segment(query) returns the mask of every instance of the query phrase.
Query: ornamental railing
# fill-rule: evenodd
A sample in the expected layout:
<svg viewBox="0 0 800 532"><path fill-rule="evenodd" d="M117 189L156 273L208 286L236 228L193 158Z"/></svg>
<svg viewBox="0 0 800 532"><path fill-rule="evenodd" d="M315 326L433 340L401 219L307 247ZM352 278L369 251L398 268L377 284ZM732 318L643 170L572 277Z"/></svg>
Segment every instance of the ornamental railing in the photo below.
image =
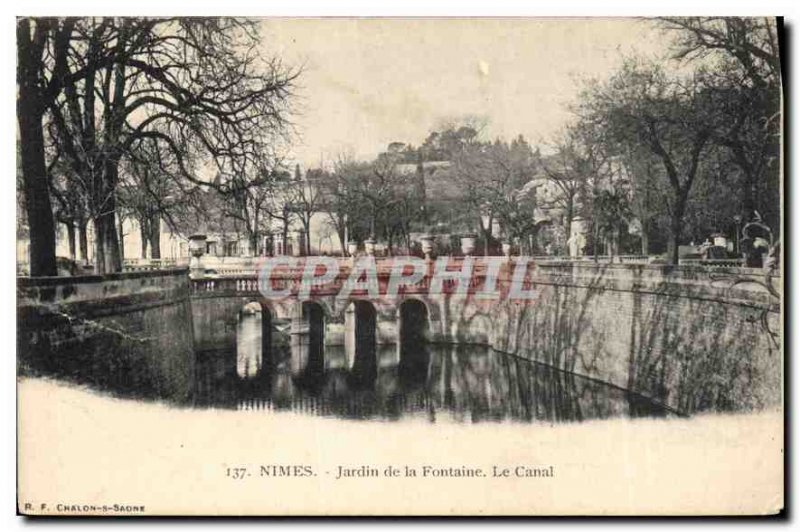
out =
<svg viewBox="0 0 800 532"><path fill-rule="evenodd" d="M270 272L268 279L262 278L258 269L249 269L238 275L228 275L212 274L192 279L193 294L202 295L240 293L263 293L268 290L272 293L298 294L301 290L304 275L308 276L310 282L307 288L309 295L336 295L346 288L354 296L369 295L369 288L348 288L346 282L359 282L362 287L366 282L365 274L361 269L357 278L351 279L354 267L352 259L336 259L337 268L336 275L332 279L324 278L325 266L317 265L315 270L306 274L305 261L300 257L294 266L276 265ZM472 270L466 289L466 293L477 293L495 289L501 297L509 290L516 266L527 269L520 277L519 290L530 290L532 286L533 261L504 260L499 257L493 257L491 262L483 257L474 257ZM435 261L426 261L423 276L411 284L407 277L397 287L397 295L429 293L435 270ZM379 294L386 294L392 273L399 276L409 276L413 273L409 270L394 272L395 261L389 258L376 260L374 270ZM460 279L444 277L442 281L441 293L449 294L459 292ZM464 257L452 257L447 262L447 273L461 271L464 264ZM496 275L494 284L487 284L490 268L494 268L492 276Z"/></svg>

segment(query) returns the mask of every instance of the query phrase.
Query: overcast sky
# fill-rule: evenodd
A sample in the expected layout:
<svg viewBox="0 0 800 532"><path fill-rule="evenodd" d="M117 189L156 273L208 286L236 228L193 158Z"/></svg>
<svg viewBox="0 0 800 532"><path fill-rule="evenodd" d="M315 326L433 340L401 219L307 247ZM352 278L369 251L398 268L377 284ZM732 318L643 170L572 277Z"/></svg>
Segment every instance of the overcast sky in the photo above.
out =
<svg viewBox="0 0 800 532"><path fill-rule="evenodd" d="M508 138L521 134L535 144L550 141L569 118L568 105L576 100L582 78L604 76L620 64L623 55L635 52L651 56L664 56L666 49L665 36L647 21L626 19L273 19L264 21L264 50L293 65L303 64L299 106L302 113L295 117L299 136L294 145L293 156L307 167L334 159L337 153L347 149L360 158L372 158L394 140L418 145L441 120L462 115L478 115L488 119L487 135Z"/></svg>

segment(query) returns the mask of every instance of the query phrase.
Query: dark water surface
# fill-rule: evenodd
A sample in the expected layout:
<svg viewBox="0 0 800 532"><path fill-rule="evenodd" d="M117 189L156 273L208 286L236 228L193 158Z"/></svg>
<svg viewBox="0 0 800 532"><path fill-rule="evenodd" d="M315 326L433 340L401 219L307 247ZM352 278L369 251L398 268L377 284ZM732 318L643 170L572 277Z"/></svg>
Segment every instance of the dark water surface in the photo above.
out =
<svg viewBox="0 0 800 532"><path fill-rule="evenodd" d="M577 421L618 417L663 417L671 414L666 408L645 398L606 384L567 373L478 345L422 344L412 353L400 353L396 345L379 346L375 362L362 367L358 362L349 370L344 347L325 346L325 368L292 375L289 346L273 346L269 357L261 357L260 339L253 324L253 334L240 330L239 348L234 351L212 351L197 353L194 407L202 408L301 412L307 414L353 419L395 420L400 418L443 419L471 422L512 420L522 422L542 421L549 422ZM246 321L239 325L247 329Z"/></svg>

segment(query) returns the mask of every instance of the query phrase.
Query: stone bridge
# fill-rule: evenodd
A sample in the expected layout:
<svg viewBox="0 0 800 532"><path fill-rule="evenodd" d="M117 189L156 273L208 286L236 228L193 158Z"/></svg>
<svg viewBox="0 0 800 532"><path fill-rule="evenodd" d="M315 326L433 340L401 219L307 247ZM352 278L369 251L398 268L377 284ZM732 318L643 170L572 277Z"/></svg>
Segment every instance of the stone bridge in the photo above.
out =
<svg viewBox="0 0 800 532"><path fill-rule="evenodd" d="M420 342L464 342L489 343L490 325L486 318L472 319L467 330L459 325L465 313L473 317L487 314L491 307L508 296L517 264L524 270L518 282L520 289L530 291L532 287L527 262L494 258L449 258L439 273L439 285L434 261L416 260L421 274L411 280L412 266L404 268L392 259L374 260L374 283L370 287L365 273L360 286L348 288L348 280L352 281L355 267L352 259L325 259L330 263L334 260L336 274L323 282L318 281L325 275L325 267L308 266L302 258L292 267L276 268L266 281L254 270L244 275L192 279L192 291L195 337L199 345L209 349L230 349L235 347L235 333L240 311L251 302L261 305L263 331L269 330L273 321L289 323L294 369L302 372L311 360L320 358L325 365L324 346L343 346L351 364L364 357L374 357L378 346L395 345L395 357L383 360L387 364L399 363L403 352L412 350ZM262 333L264 354L270 351L271 335ZM271 291L282 293L278 298L264 293L268 283ZM469 275L457 279L468 261ZM405 283L395 282L405 275ZM307 286L303 288L304 274Z"/></svg>
<svg viewBox="0 0 800 532"><path fill-rule="evenodd" d="M293 371L300 373L315 365L322 371L328 364L325 349L344 345L349 365L401 364L417 342L478 343L575 373L595 378L654 397L675 408L688 411L745 402L750 408L779 403L781 395L780 369L782 280L758 270L631 264L600 264L568 262L534 263L525 258L475 258L469 279L445 279L436 287L433 261L426 261L424 275L391 294L392 261L376 260L377 295L362 286L341 296L354 267L348 259L338 260L336 276L302 290L305 264L301 258L293 267L274 270L269 287L282 297L264 297L265 281L254 271L241 276L193 279L191 291L196 347L235 348L237 319L242 308L253 301L261 305L265 332L274 320L284 323L290 332ZM508 298L518 263L524 269L520 285L528 299ZM392 357L375 361L378 346L393 346ZM458 272L466 259L450 259L447 272ZM485 298L487 283L494 284L496 298ZM497 276L493 282L487 274L493 267ZM313 271L314 276L325 277L322 269ZM726 375L722 386L717 375Z"/></svg>
<svg viewBox="0 0 800 532"><path fill-rule="evenodd" d="M757 270L630 264L602 264L567 262L534 263L523 258L501 259L498 267L490 259L476 258L469 279L445 278L435 287L435 264L427 261L423 273L393 294L390 288L392 268L388 261L376 260L376 286L361 285L340 297L354 266L348 259L339 260L335 277L303 288L304 258L291 268L277 269L270 278L270 289L284 293L279 297L265 296L256 268L236 276L190 278L186 269L66 278L19 278L17 296L18 320L17 338L20 364L27 369L92 382L112 382L157 396L190 396L195 351L236 348L238 320L247 305L260 307L265 353L279 340L291 344L292 366L299 374L314 366L327 367L330 349L346 348L349 366L401 363L422 342L478 343L563 370L607 382L658 400L681 411L758 409L782 403L782 279ZM514 284L514 265L526 262L519 288L534 297L520 300L508 296ZM498 268L495 286L500 297L484 297L492 268ZM458 271L467 259L449 260L450 271Z"/></svg>

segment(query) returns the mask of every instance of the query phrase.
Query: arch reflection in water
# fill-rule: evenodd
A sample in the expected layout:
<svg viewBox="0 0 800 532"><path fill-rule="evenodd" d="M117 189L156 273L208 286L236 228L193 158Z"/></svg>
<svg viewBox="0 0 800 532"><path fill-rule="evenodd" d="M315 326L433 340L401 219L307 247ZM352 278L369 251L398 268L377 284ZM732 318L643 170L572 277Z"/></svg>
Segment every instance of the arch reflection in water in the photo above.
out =
<svg viewBox="0 0 800 532"><path fill-rule="evenodd" d="M374 386L377 375L377 344L376 340L377 320L377 313L373 304L367 301L360 300L349 303L345 313L345 351L347 366L350 370L350 384L355 387L366 388Z"/></svg>
<svg viewBox="0 0 800 532"><path fill-rule="evenodd" d="M237 345L236 352L236 372L242 378L252 378L258 375L264 367L268 367L272 359L272 325L271 314L268 308L257 302L250 302L241 309L238 316L236 341Z"/></svg>
<svg viewBox="0 0 800 532"><path fill-rule="evenodd" d="M671 413L658 404L615 387L560 371L478 345L431 345L425 349L430 359L428 376L413 386L402 383L400 365L379 365L374 386L366 388L354 385L347 365L333 363L317 387L307 387L291 376L289 361L281 362L262 379L239 379L235 372L226 372L213 362L220 358L198 355L196 405L253 410L292 410L310 414L363 419L396 419L406 417L420 417L431 420L449 419L464 422L500 420L561 422L613 417L663 416ZM332 349L330 357L346 357Z"/></svg>
<svg viewBox="0 0 800 532"><path fill-rule="evenodd" d="M399 310L400 318L399 367L399 375L401 383L406 386L424 385L428 377L430 361L430 355L427 344L429 325L428 311L424 303L416 299L409 299L402 303Z"/></svg>
<svg viewBox="0 0 800 532"><path fill-rule="evenodd" d="M325 314L323 308L317 303L308 301L302 303L300 315L296 317L293 327L291 352L292 366L292 373L303 383L318 386L324 378L326 365L325 356Z"/></svg>

